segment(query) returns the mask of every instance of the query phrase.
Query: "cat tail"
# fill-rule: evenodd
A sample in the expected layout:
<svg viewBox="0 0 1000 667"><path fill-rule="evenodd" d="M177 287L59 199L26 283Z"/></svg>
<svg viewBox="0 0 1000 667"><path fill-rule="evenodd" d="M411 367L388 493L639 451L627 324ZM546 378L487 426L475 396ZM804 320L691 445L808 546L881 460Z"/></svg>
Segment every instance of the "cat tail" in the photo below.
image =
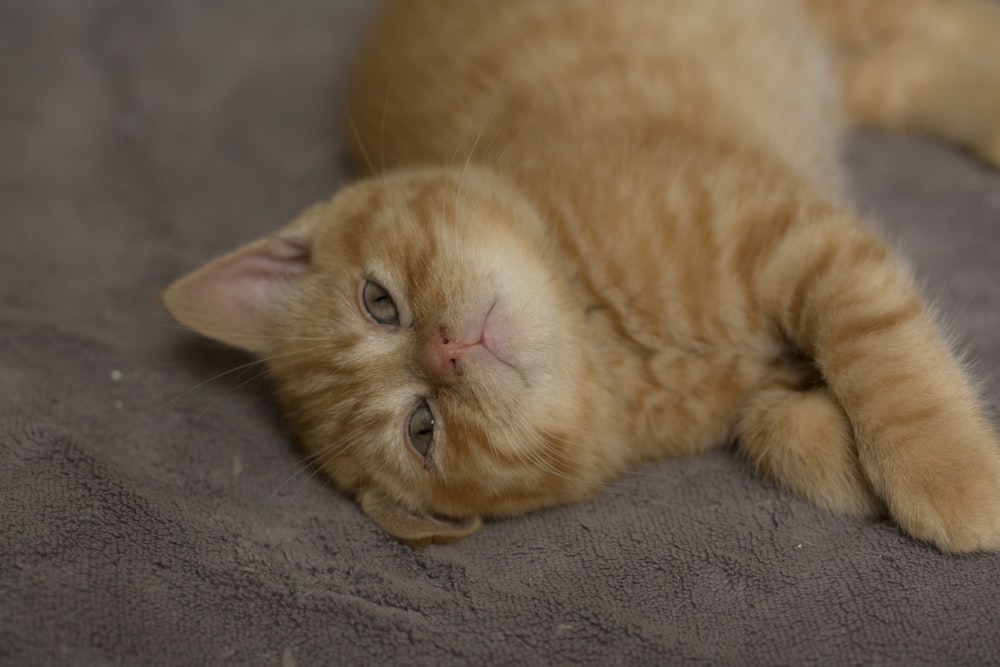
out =
<svg viewBox="0 0 1000 667"><path fill-rule="evenodd" d="M785 224L753 230L741 249L747 274L782 333L814 362L821 375L828 402L838 404L847 419L861 473L902 529L951 553L1000 548L1000 445L972 384L938 330L909 273L882 238L850 214L820 206L792 211ZM827 408L815 414L833 414Z"/></svg>

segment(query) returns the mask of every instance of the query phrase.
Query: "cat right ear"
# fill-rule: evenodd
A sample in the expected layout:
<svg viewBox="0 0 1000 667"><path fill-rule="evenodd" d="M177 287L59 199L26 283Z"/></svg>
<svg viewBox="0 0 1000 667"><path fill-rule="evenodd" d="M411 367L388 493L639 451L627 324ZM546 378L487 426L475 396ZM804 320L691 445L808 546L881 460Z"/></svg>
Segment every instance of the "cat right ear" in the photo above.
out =
<svg viewBox="0 0 1000 667"><path fill-rule="evenodd" d="M162 296L163 305L179 323L205 336L259 355L268 353L274 333L272 325L302 276L310 270L313 231L318 221L317 206L274 235L250 243L182 277L169 286Z"/></svg>
<svg viewBox="0 0 1000 667"><path fill-rule="evenodd" d="M358 493L358 501L363 511L390 535L412 547L417 548L431 544L444 544L456 541L474 534L483 526L480 517L449 518L414 512L406 508L379 490L369 487Z"/></svg>

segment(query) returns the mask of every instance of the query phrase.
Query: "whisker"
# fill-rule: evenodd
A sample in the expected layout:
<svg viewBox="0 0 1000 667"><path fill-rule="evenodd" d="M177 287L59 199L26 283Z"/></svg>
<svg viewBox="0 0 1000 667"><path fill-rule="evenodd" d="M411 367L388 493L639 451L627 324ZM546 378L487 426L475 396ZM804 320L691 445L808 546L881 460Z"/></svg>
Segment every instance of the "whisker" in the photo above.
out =
<svg viewBox="0 0 1000 667"><path fill-rule="evenodd" d="M308 452L295 463L296 470L283 481L269 494L268 498L273 498L284 488L307 470L312 469L311 474L305 479L311 479L321 471L318 461L327 457L332 453L346 449L368 437L368 430L374 426L374 422L362 425L358 431L347 438L336 440L314 452Z"/></svg>
<svg viewBox="0 0 1000 667"><path fill-rule="evenodd" d="M196 330L190 327L178 324L165 324L164 326L200 335L206 337L238 337L253 340L284 341L319 341L330 340L326 337L311 337L276 335L265 335L261 334L247 335L241 332L213 329L212 330L202 329Z"/></svg>
<svg viewBox="0 0 1000 667"><path fill-rule="evenodd" d="M232 386L222 394L216 397L204 405L202 410L195 416L194 423L198 422L213 408L217 405L225 398L229 396L242 387L266 375L268 371L265 369Z"/></svg>
<svg viewBox="0 0 1000 667"><path fill-rule="evenodd" d="M521 135L528 123L533 117L538 105L538 99L536 98L527 114L525 114L517 129L505 148L493 162L490 169L491 173L496 173L510 152L520 139Z"/></svg>
<svg viewBox="0 0 1000 667"><path fill-rule="evenodd" d="M385 131L387 114L389 101L393 87L392 81L389 81L387 85L386 92L383 105L380 128L380 157L382 172L384 173L386 169L385 160Z"/></svg>
<svg viewBox="0 0 1000 667"><path fill-rule="evenodd" d="M523 417L519 416L517 427L511 431L515 438L511 443L514 450L524 459L551 474L573 482L584 481L570 475L557 467L558 463L569 463L569 461L551 458L550 449L546 444L543 436L528 425ZM547 461L545 456L550 456Z"/></svg>
<svg viewBox="0 0 1000 667"><path fill-rule="evenodd" d="M213 382L233 373L255 366L265 363L261 360L255 360L240 365L218 374L191 387L170 399L158 407L161 409L165 409L184 397L197 390Z"/></svg>
<svg viewBox="0 0 1000 667"><path fill-rule="evenodd" d="M160 410L168 407L189 394L213 382L233 373L245 370L252 367L264 364L274 360L325 349L328 345L322 345L269 356L252 360L211 377L186 390L170 399L159 407Z"/></svg>
<svg viewBox="0 0 1000 667"><path fill-rule="evenodd" d="M486 128L493 116L500 99L508 71L506 68L501 75L488 107L484 118L483 118L473 142L472 146L469 150L459 178L458 187L458 196L461 196L465 177L468 169ZM464 204L463 204L462 216L465 217ZM495 140L497 132L494 130L493 140ZM460 205L456 198L456 208Z"/></svg>
<svg viewBox="0 0 1000 667"><path fill-rule="evenodd" d="M361 136L349 107L346 110L346 115L354 138L370 171L371 174L377 174L367 149L361 139Z"/></svg>

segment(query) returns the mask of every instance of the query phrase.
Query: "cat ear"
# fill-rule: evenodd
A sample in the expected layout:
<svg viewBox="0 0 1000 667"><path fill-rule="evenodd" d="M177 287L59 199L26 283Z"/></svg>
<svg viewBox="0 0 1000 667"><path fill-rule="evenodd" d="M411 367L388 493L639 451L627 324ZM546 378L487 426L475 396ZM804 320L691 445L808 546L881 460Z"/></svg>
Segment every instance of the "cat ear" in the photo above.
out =
<svg viewBox="0 0 1000 667"><path fill-rule="evenodd" d="M266 354L271 348L272 324L302 276L310 270L313 233L319 218L316 207L307 211L294 222L273 235L250 243L199 268L172 283L162 296L163 305L178 322L207 337L258 354Z"/></svg>
<svg viewBox="0 0 1000 667"><path fill-rule="evenodd" d="M429 514L412 512L380 491L369 487L362 490L358 495L358 500L363 511L389 534L412 547L420 547L428 544L453 542L472 535L483 526L479 517L471 517L459 519L437 517Z"/></svg>

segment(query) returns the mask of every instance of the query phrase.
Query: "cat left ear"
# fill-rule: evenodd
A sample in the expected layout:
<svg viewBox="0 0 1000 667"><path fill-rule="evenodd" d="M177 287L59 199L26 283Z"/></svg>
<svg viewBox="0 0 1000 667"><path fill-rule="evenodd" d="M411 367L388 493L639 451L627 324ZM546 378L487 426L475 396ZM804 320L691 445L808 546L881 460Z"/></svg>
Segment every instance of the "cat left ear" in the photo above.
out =
<svg viewBox="0 0 1000 667"><path fill-rule="evenodd" d="M460 519L439 517L424 513L413 512L378 490L369 487L358 493L358 500L363 511L389 534L412 547L416 548L431 544L450 543L474 534L483 526L480 517L469 517Z"/></svg>
<svg viewBox="0 0 1000 667"><path fill-rule="evenodd" d="M178 322L205 336L256 354L267 354L273 336L272 325L277 315L287 302L300 277L310 270L313 232L318 220L316 208L307 211L294 222L273 235L250 243L199 268L172 283L162 296L163 305Z"/></svg>

